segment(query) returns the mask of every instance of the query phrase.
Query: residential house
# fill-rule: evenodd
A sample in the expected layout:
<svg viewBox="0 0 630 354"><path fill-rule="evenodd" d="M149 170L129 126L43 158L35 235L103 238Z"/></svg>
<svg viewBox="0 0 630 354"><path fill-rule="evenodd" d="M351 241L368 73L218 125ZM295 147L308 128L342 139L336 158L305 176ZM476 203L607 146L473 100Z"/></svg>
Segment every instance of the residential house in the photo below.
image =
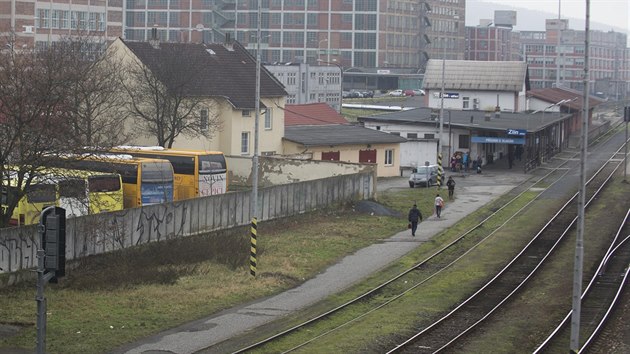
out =
<svg viewBox="0 0 630 354"><path fill-rule="evenodd" d="M449 109L517 112L526 110L526 91L530 89L526 62L507 61L499 62L460 60L429 60L423 84L423 88L426 93L425 99L428 107L435 108L443 107ZM443 100L441 93L444 89Z"/></svg>
<svg viewBox="0 0 630 354"><path fill-rule="evenodd" d="M211 117L218 117L221 123L221 129L210 138L181 136L177 137L173 146L179 148L214 150L221 151L228 155L252 156L254 150L256 86L256 60L238 42L230 41L212 44L141 42L126 41L119 38L109 48L123 58L125 65L133 65L134 61L139 62L157 75L161 72L158 68L173 63L169 67L169 75L177 77L191 77L191 85L185 87L186 94L195 99L202 98L198 114L201 120ZM262 155L274 155L282 152L282 138L284 134L284 109L286 93L281 83L261 65L260 86L260 99L259 150ZM155 139L139 136L134 143L140 145L156 145ZM169 81L166 77L162 82L168 86ZM133 121L129 128L133 129Z"/></svg>
<svg viewBox="0 0 630 354"><path fill-rule="evenodd" d="M400 144L407 140L399 136L349 124L345 118L325 103L315 103L300 105L286 105L285 110L285 135L283 139L283 150L285 154L309 158L316 160L343 161L353 163L370 163L377 164L377 173L378 177L397 176L400 172L399 152Z"/></svg>

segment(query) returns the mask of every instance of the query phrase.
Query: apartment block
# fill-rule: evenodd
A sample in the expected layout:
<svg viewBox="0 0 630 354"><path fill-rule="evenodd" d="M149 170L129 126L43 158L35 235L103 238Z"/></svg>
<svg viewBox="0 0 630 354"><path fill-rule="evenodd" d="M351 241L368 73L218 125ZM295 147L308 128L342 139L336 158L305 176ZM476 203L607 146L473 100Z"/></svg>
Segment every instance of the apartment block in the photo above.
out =
<svg viewBox="0 0 630 354"><path fill-rule="evenodd" d="M161 41L221 42L229 33L251 51L255 50L259 41L262 61L267 63L282 62L300 62L314 64L325 62L334 62L346 68L423 68L429 57L463 59L465 0L261 0L261 28L260 41L257 40L258 16L258 0L127 0L125 10L125 39L130 40L148 40L151 27L156 27Z"/></svg>
<svg viewBox="0 0 630 354"><path fill-rule="evenodd" d="M0 0L0 31L2 36L0 40L7 43L13 41L15 49L25 47L44 47L66 36L79 34L100 37L106 40L112 40L123 35L123 0L75 0L71 1L63 0L38 1Z"/></svg>
<svg viewBox="0 0 630 354"><path fill-rule="evenodd" d="M526 57L529 65L529 72L532 88L550 88L558 85L576 90L583 90L584 80L585 52L585 31L568 29L568 20L551 19L546 21L546 31L521 31L521 42L523 53ZM620 99L628 96L630 89L630 50L627 46L627 35L618 32L590 30L589 50L589 92L604 97Z"/></svg>

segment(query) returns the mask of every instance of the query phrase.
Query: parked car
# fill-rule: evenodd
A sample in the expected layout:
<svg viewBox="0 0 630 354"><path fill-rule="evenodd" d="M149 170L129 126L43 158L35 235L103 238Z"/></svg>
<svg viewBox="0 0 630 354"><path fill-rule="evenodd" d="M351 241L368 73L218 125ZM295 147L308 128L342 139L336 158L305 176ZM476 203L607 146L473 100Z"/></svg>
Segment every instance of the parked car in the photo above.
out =
<svg viewBox="0 0 630 354"><path fill-rule="evenodd" d="M390 96L398 97L403 96L403 90L399 89L391 91L387 94Z"/></svg>
<svg viewBox="0 0 630 354"><path fill-rule="evenodd" d="M361 93L363 98L373 98L374 96L374 92L372 91L362 91Z"/></svg>
<svg viewBox="0 0 630 354"><path fill-rule="evenodd" d="M348 91L344 91L346 90L342 91L342 98L350 98L350 92Z"/></svg>
<svg viewBox="0 0 630 354"><path fill-rule="evenodd" d="M413 90L414 94L415 95L419 96L423 96L425 95L425 91L421 89L415 89Z"/></svg>
<svg viewBox="0 0 630 354"><path fill-rule="evenodd" d="M349 98L362 98L363 96L361 92L355 90L351 90L349 93Z"/></svg>
<svg viewBox="0 0 630 354"><path fill-rule="evenodd" d="M403 93L406 96L415 96L415 94L414 90L410 89L406 89L408 90L404 90Z"/></svg>
<svg viewBox="0 0 630 354"><path fill-rule="evenodd" d="M421 166L414 170L409 179L409 187L413 188L418 185L421 185L429 187L437 184L437 178L439 165L430 165L428 166Z"/></svg>

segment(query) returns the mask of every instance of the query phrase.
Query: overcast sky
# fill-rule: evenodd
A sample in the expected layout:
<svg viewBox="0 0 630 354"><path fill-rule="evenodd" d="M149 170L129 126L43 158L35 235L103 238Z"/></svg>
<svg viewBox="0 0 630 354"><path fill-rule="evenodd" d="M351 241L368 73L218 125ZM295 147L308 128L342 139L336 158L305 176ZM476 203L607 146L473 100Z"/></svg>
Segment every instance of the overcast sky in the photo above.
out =
<svg viewBox="0 0 630 354"><path fill-rule="evenodd" d="M630 23L630 0L590 0L590 19L591 23L595 22L607 24L628 31L630 30L629 21ZM557 18L559 1L557 0L480 0L481 2L494 3L498 3L505 5L553 13ZM586 7L586 0L560 0L560 8L562 17L572 18L585 19Z"/></svg>

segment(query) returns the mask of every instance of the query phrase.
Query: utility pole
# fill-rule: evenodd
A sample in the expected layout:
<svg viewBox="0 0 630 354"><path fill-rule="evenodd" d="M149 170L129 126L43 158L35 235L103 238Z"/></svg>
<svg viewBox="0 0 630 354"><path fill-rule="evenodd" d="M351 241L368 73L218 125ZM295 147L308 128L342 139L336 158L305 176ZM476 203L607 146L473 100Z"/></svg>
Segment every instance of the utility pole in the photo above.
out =
<svg viewBox="0 0 630 354"><path fill-rule="evenodd" d="M561 0L558 0L558 12L557 35L556 58L556 87L560 87L560 71L561 67L560 62L560 58L561 32Z"/></svg>
<svg viewBox="0 0 630 354"><path fill-rule="evenodd" d="M256 77L255 100L255 116L254 139L254 151L252 161L252 182L253 186L252 191L251 209L252 213L251 231L250 260L250 274L255 277L256 273L257 263L256 257L257 231L258 203L258 149L260 105L260 70L261 58L260 51L261 29L261 0L257 0L257 4L258 8L257 13L258 17L257 20L256 63Z"/></svg>
<svg viewBox="0 0 630 354"><path fill-rule="evenodd" d="M580 189L578 199L578 216L573 283L572 304L570 346L570 353L578 353L580 348L579 337L580 326L581 306L582 279L583 269L583 252L584 217L586 185L586 162L588 138L589 104L589 74L590 10L590 0L586 0L585 37L583 92L582 124L581 141L580 176Z"/></svg>

